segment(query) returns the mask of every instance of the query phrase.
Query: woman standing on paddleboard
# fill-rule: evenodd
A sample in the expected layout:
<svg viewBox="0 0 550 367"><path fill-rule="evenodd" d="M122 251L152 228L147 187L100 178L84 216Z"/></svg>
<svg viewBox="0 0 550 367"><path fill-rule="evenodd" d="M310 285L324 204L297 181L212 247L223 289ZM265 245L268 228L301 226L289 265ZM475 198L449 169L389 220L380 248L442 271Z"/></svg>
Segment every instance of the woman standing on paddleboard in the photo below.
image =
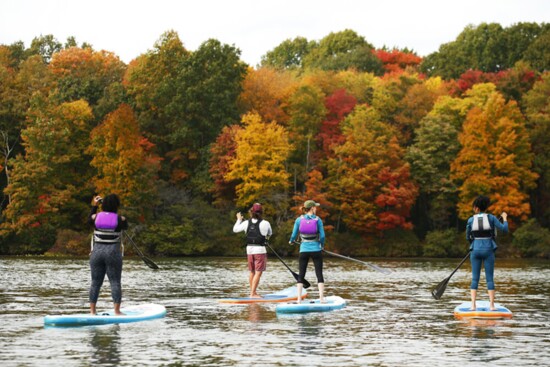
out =
<svg viewBox="0 0 550 367"><path fill-rule="evenodd" d="M291 237L289 243L292 244L296 239L299 233L301 240L299 262L299 274L297 284L298 297L297 302L300 303L303 286L303 280L305 276L310 257L313 261L318 282L319 298L321 303L325 303L324 294L323 259L322 254L322 250L324 246L325 238L325 234L322 220L316 214L317 208L320 204L312 200L306 200L302 208L302 212L305 213L296 219Z"/></svg>
<svg viewBox="0 0 550 367"><path fill-rule="evenodd" d="M243 222L243 217L240 212L236 214L237 220L233 228L233 233L246 232L247 256L249 274L250 294L250 298L262 298L257 292L257 290L262 274L266 269L267 261L267 253L265 245L267 238L272 235L272 231L270 223L262 218L263 210L261 204L255 202L249 211L251 219Z"/></svg>
<svg viewBox="0 0 550 367"><path fill-rule="evenodd" d="M485 196L478 196L473 203L473 210L475 214L468 219L466 230L466 237L470 244L470 257L472 269L471 296L471 309L476 311L476 298L482 263L485 269L486 279L490 305L490 310L495 310L495 290L494 277L495 251L497 247L496 240L496 228L504 232L508 232L507 213L502 212L503 224L494 215L485 213L490 204L490 199Z"/></svg>
<svg viewBox="0 0 550 367"><path fill-rule="evenodd" d="M128 224L126 218L117 214L120 203L118 196L114 194L111 194L102 199L100 196L94 198L91 211L89 218L89 223L95 226L92 241L92 250L90 259L91 277L92 281L91 284L89 297L90 303L90 313L96 315L96 305L100 290L106 274L108 276L111 288L111 293L114 304L114 311L116 315L123 315L120 310L122 294L121 288L122 258L122 230L128 229ZM100 202L102 205L102 211L97 213Z"/></svg>

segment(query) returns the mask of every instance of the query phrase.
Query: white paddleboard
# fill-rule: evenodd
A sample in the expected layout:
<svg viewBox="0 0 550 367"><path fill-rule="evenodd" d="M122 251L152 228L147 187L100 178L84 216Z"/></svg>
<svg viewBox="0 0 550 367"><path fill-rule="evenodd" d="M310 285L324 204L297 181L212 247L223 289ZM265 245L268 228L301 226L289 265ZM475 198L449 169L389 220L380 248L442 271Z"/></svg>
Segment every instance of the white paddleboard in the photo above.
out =
<svg viewBox="0 0 550 367"><path fill-rule="evenodd" d="M321 312L325 312L343 308L346 306L346 301L342 298L338 296L329 296L325 298L325 303L321 303L319 299L313 300L302 300L300 303L294 302L285 303L277 305L276 310L277 313L298 313Z"/></svg>

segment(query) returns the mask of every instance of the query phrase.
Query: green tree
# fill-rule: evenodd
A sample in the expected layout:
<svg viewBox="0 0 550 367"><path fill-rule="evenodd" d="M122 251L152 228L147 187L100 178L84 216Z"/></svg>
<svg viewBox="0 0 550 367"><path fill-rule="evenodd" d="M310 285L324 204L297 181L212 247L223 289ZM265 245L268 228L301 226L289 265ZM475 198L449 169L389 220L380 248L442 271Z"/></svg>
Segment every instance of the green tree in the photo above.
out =
<svg viewBox="0 0 550 367"><path fill-rule="evenodd" d="M146 137L156 146L160 156L165 157L161 174L161 178L177 181L187 177L185 173L177 167L181 159L179 150L174 145L170 135L178 121L184 121L185 116L180 116L179 110L170 107L177 92L176 82L182 63L189 57L190 52L185 49L179 37L175 31L167 31L155 43L153 49L131 62L124 78L124 83L132 100L133 107L137 114L141 129Z"/></svg>
<svg viewBox="0 0 550 367"><path fill-rule="evenodd" d="M525 105L527 121L527 126L529 131L531 144L534 155L533 169L539 176L536 188L533 193L533 213L540 223L546 227L550 226L550 145L547 140L550 135L550 73L546 72L542 77L525 96Z"/></svg>
<svg viewBox="0 0 550 367"><path fill-rule="evenodd" d="M313 154L316 150L315 138L319 131L320 126L327 112L324 103L324 96L320 89L314 86L308 85L301 85L290 98L288 102L288 110L291 117L288 126L289 136L293 149L289 159L291 163L291 169L295 178L295 183L297 179L302 183L306 180L308 172L314 165L314 159Z"/></svg>
<svg viewBox="0 0 550 367"><path fill-rule="evenodd" d="M27 56L37 55L41 56L44 62L47 63L51 61L54 54L62 50L62 45L53 35L49 34L44 36L35 37L32 41L30 47L26 52Z"/></svg>
<svg viewBox="0 0 550 367"><path fill-rule="evenodd" d="M544 33L537 37L529 46L525 51L524 57L523 59L532 67L536 70L541 71L546 71L550 70L550 30L548 29L549 25L546 25L546 29Z"/></svg>
<svg viewBox="0 0 550 367"><path fill-rule="evenodd" d="M360 71L372 72L376 74L383 74L383 64L373 53L373 46L362 37L352 30L346 30L329 34L319 41L304 58L303 63L304 67L313 69L318 68L324 70L341 70L354 69Z"/></svg>
<svg viewBox="0 0 550 367"><path fill-rule="evenodd" d="M426 211L422 216L430 218L428 229L444 229L449 227L452 214L456 205L456 185L450 178L450 164L461 149L458 140L459 126L453 117L447 114L434 114L427 115L421 122L416 132L415 143L408 148L406 159L410 164L413 179L418 183L423 201L417 204Z"/></svg>
<svg viewBox="0 0 550 367"><path fill-rule="evenodd" d="M262 66L267 66L279 69L293 69L297 68L299 69L303 67L303 60L309 53L316 43L312 42L303 37L297 37L293 39L287 39L277 46L272 50L267 52L262 58L261 63Z"/></svg>

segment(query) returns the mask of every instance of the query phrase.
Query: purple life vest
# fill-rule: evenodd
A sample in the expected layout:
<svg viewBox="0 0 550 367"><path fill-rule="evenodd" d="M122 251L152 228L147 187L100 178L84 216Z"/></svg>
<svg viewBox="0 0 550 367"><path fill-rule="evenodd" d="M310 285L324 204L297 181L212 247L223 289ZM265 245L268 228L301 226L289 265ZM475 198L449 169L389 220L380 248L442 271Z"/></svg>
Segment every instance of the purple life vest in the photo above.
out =
<svg viewBox="0 0 550 367"><path fill-rule="evenodd" d="M311 218L307 218L303 216L300 222L299 226L299 230L302 241L314 241L318 240L318 223L319 217Z"/></svg>
<svg viewBox="0 0 550 367"><path fill-rule="evenodd" d="M113 231L117 228L118 224L118 214L111 212L101 212L96 215L95 222L95 226L98 230L109 231Z"/></svg>

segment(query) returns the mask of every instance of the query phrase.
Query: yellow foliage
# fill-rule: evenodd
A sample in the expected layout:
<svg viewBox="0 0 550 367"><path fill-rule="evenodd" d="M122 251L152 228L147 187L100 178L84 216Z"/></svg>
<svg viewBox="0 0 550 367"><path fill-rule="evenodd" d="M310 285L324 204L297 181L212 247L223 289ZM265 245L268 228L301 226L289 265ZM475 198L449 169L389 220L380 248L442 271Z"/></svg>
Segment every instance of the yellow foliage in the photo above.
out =
<svg viewBox="0 0 550 367"><path fill-rule="evenodd" d="M259 115L255 113L244 115L242 121L245 129L238 131L235 137L236 147L235 158L229 164L229 170L225 176L226 181L239 179L240 183L236 186L237 206L245 207L256 201L264 203L274 203L277 194L286 193L289 186L289 175L285 169L285 164L291 149L286 129L274 122L264 123Z"/></svg>

